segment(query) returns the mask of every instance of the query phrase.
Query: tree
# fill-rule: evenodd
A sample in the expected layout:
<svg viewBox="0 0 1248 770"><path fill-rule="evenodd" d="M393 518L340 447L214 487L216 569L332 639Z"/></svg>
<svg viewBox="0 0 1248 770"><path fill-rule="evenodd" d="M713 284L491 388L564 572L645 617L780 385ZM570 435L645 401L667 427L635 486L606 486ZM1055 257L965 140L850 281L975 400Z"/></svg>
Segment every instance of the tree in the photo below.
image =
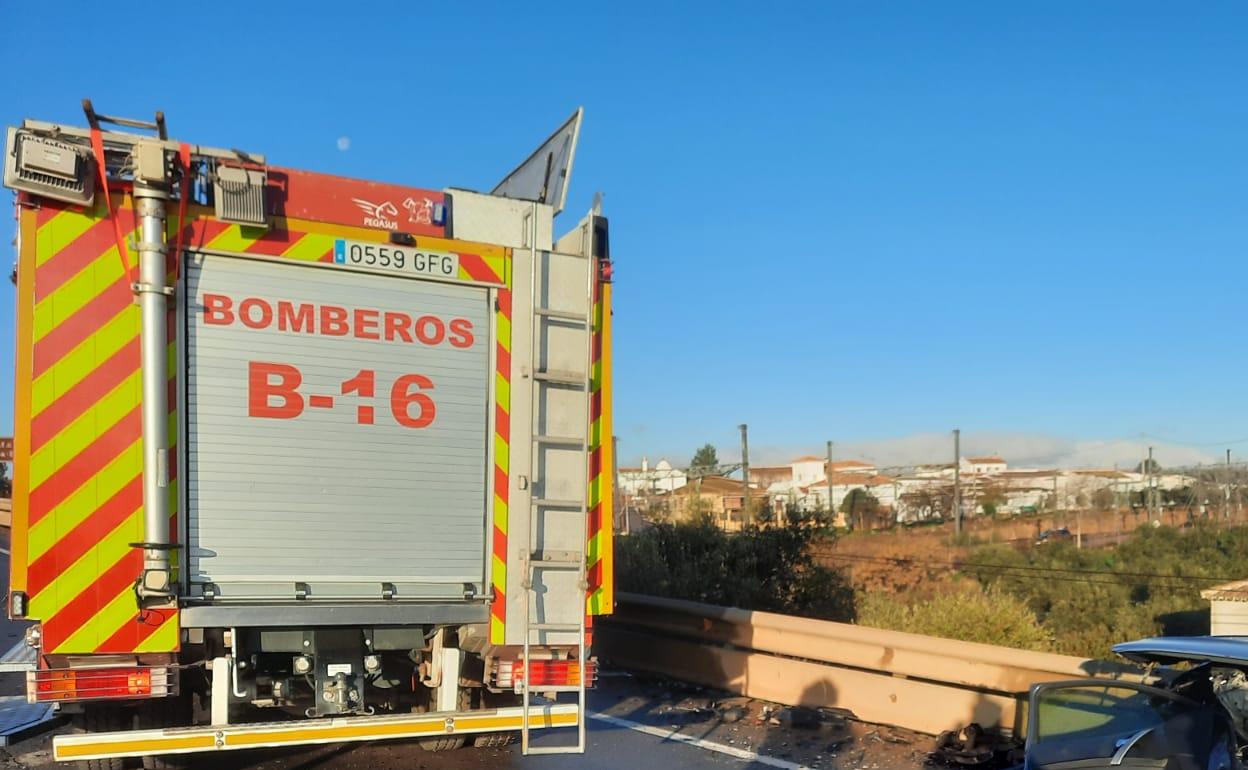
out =
<svg viewBox="0 0 1248 770"><path fill-rule="evenodd" d="M859 528L869 517L873 517L878 514L880 507L879 501L864 488L854 488L845 496L840 506L840 510L844 515L852 528Z"/></svg>
<svg viewBox="0 0 1248 770"><path fill-rule="evenodd" d="M1108 487L1101 487L1093 492L1091 498L1091 502L1094 508L1098 511L1105 512L1113 509L1116 501L1114 492Z"/></svg>
<svg viewBox="0 0 1248 770"><path fill-rule="evenodd" d="M1136 465L1136 473L1155 475L1161 472L1161 464L1156 460L1151 458L1142 461Z"/></svg>
<svg viewBox="0 0 1248 770"><path fill-rule="evenodd" d="M689 476L701 476L715 473L719 466L719 461L716 448L712 444L707 443L696 451L690 463L689 472Z"/></svg>

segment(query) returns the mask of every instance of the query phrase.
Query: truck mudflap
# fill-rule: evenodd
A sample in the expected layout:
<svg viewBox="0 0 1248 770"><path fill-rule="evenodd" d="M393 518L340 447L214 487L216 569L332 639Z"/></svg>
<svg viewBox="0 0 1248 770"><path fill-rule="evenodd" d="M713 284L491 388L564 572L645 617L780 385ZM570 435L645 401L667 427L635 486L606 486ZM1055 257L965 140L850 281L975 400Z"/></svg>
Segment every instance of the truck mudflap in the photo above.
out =
<svg viewBox="0 0 1248 770"><path fill-rule="evenodd" d="M164 729L61 735L53 740L53 754L57 761L85 760L154 755L186 754L244 749L292 747L319 744L391 739L409 739L451 735L519 731L523 722L523 708L513 707L504 709L341 718ZM575 727L581 717L577 704L553 704L529 708L529 729Z"/></svg>

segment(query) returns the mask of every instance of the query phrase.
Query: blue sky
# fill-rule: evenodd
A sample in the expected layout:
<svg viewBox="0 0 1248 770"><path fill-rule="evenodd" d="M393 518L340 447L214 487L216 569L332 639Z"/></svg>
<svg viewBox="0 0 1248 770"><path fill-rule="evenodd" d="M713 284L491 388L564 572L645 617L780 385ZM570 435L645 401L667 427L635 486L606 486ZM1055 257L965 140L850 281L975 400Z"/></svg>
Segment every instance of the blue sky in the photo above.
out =
<svg viewBox="0 0 1248 770"><path fill-rule="evenodd" d="M834 441L883 462L942 449L948 429L960 426L972 451L1003 451L1019 462L1123 463L1154 443L1164 463L1217 458L1226 446L1248 455L1243 338L1248 241L1248 6L1239 3L1169 4L1136 1L1091 3L901 2L655 4L611 11L590 2L534 10L526 4L386 3L295 3L130 4L122 15L0 2L0 122L10 126L25 117L80 123L79 99L89 95L102 112L139 116L163 108L178 139L263 152L275 163L420 186L489 188L579 104L587 111L564 229L603 190L616 260L616 416L622 459L686 456L709 440L732 456L737 423L749 422L756 457L769 462ZM0 359L12 360L11 312L0 315ZM12 370L5 367L0 422L11 426ZM55 41L24 31L59 15ZM163 54L163 66L144 70L153 42Z"/></svg>

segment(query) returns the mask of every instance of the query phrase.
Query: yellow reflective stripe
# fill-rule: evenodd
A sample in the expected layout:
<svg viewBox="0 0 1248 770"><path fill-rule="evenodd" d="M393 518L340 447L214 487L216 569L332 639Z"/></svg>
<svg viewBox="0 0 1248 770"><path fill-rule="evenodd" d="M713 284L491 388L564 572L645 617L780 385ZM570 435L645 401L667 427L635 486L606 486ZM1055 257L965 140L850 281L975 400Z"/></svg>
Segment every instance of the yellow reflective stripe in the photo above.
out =
<svg viewBox="0 0 1248 770"><path fill-rule="evenodd" d="M137 646L136 652L163 652L177 649L180 626L177 613L173 612L164 621L160 627Z"/></svg>
<svg viewBox="0 0 1248 770"><path fill-rule="evenodd" d="M505 628L503 623L497 617L491 616L490 621L490 641L494 644L501 645L505 643Z"/></svg>
<svg viewBox="0 0 1248 770"><path fill-rule="evenodd" d="M94 332L85 340L39 376L32 385L32 414L36 415L79 382L136 336L139 331L140 319L138 306L130 305Z"/></svg>
<svg viewBox="0 0 1248 770"><path fill-rule="evenodd" d="M502 374L496 374L495 393L495 400L498 405L502 407L504 412L509 412L508 408L510 401L510 384L507 378Z"/></svg>
<svg viewBox="0 0 1248 770"><path fill-rule="evenodd" d="M305 235L285 250L282 255L285 258L302 261L314 261L318 260L327 253L331 252L334 246L334 238L320 233L310 233Z"/></svg>
<svg viewBox="0 0 1248 770"><path fill-rule="evenodd" d="M31 527L28 535L29 563L32 563L85 520L101 505L136 477L141 471L142 454L141 439L136 439L129 447L120 453L91 479Z"/></svg>
<svg viewBox="0 0 1248 770"><path fill-rule="evenodd" d="M140 516L132 514L103 538L91 549L56 577L51 583L32 598L30 604L32 616L46 621L93 584L100 576L130 552L129 543L142 539L142 521ZM129 611L132 616L135 608L133 593L123 592L129 594ZM60 647L73 649L70 640L65 640ZM78 649L93 649L94 645ZM142 510L136 507L136 513ZM81 633L82 627L75 634Z"/></svg>
<svg viewBox="0 0 1248 770"><path fill-rule="evenodd" d="M506 586L506 564L499 555L495 554L492 559L492 584L503 590Z"/></svg>
<svg viewBox="0 0 1248 770"><path fill-rule="evenodd" d="M511 320L501 312L496 314L497 324L497 339L499 344L504 351L511 352Z"/></svg>
<svg viewBox="0 0 1248 770"><path fill-rule="evenodd" d="M509 447L507 442L500 436L496 434L495 439L495 464L505 472L508 470L508 457Z"/></svg>
<svg viewBox="0 0 1248 770"><path fill-rule="evenodd" d="M204 248L208 250L215 250L235 252L243 252L248 247L253 244L267 231L263 228L247 227L235 224L229 226L210 241Z"/></svg>
<svg viewBox="0 0 1248 770"><path fill-rule="evenodd" d="M138 406L141 401L141 372L137 370L84 411L53 438L33 453L30 460L30 486L35 489L69 461L87 448L101 434Z"/></svg>
<svg viewBox="0 0 1248 770"><path fill-rule="evenodd" d="M120 741L101 741L55 745L55 759L60 761L82 757L92 757L103 754L115 756L127 756L136 754L191 749L214 749L216 744L214 735L198 735L183 737L166 737Z"/></svg>
<svg viewBox="0 0 1248 770"><path fill-rule="evenodd" d="M100 644L108 639L128 622L134 622L137 612L136 598L132 589L127 586L68 638L50 652L56 653L61 650L77 652L96 649ZM142 538L141 523L138 532L132 526L128 532L130 538Z"/></svg>
<svg viewBox="0 0 1248 770"><path fill-rule="evenodd" d="M38 229L36 236L36 266L41 265L76 239L99 220L99 217L81 213L66 209L61 211Z"/></svg>
<svg viewBox="0 0 1248 770"><path fill-rule="evenodd" d="M117 255L117 249L113 247L98 257L34 307L33 338L37 342L124 276L123 266Z"/></svg>

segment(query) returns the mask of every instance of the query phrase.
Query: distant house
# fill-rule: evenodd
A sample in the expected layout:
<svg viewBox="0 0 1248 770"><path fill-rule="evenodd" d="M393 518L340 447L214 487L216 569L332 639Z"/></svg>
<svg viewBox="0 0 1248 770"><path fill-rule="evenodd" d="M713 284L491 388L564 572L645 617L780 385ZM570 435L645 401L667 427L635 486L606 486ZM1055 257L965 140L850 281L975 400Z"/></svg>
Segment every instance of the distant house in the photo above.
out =
<svg viewBox="0 0 1248 770"><path fill-rule="evenodd" d="M1248 635L1248 580L1240 580L1202 590L1201 596L1211 603L1210 634L1217 636L1241 636Z"/></svg>
<svg viewBox="0 0 1248 770"><path fill-rule="evenodd" d="M793 482L793 468L788 465L780 466L750 466L750 483L762 489L770 489L775 486L779 490L787 490Z"/></svg>
<svg viewBox="0 0 1248 770"><path fill-rule="evenodd" d="M689 482L685 471L675 468L665 459L660 459L652 468L643 456L641 467L622 467L618 468L620 492L632 495L646 495L670 492L685 486Z"/></svg>
<svg viewBox="0 0 1248 770"><path fill-rule="evenodd" d="M675 518L680 518L696 508L700 508L712 514L717 519L738 521L742 519L744 492L741 481L717 475L708 475L694 480L680 488L666 495L666 506L670 514ZM769 507L766 490L750 487L750 497L756 501L755 508ZM698 501L698 505L693 505L695 497Z"/></svg>
<svg viewBox="0 0 1248 770"><path fill-rule="evenodd" d="M973 456L964 458L964 465L968 465L971 472L975 474L984 475L1000 473L1006 471L1008 467L1007 461L1004 458L994 455L988 456Z"/></svg>

